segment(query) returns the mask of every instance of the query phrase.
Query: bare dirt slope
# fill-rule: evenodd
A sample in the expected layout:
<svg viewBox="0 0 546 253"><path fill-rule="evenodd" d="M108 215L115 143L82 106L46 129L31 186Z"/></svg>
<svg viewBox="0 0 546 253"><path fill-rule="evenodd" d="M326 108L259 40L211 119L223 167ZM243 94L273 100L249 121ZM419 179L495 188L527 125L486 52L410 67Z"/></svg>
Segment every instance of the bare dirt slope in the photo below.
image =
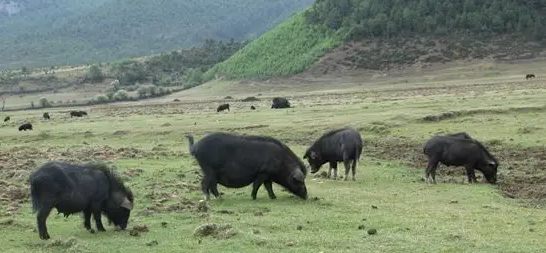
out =
<svg viewBox="0 0 546 253"><path fill-rule="evenodd" d="M421 71L425 69L435 70L475 63L495 63L515 64L525 62L541 61L546 58L546 49L544 45L534 42L524 42L512 37L507 36L500 38L479 40L463 39L451 41L447 38L409 38L398 41L365 40L346 43L342 46L332 50L318 60L303 73L298 76L311 77L325 75L341 76L369 74L379 77L384 76L386 72L390 75L403 74L410 72Z"/></svg>

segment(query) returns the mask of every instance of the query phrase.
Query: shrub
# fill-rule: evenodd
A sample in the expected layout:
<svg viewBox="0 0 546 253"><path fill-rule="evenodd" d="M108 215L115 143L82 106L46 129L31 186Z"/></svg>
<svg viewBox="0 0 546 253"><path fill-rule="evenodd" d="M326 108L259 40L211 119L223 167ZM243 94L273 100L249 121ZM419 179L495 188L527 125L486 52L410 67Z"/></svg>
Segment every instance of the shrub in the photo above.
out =
<svg viewBox="0 0 546 253"><path fill-rule="evenodd" d="M127 91L126 91L122 89L118 90L114 95L114 99L117 101L124 101L128 100L129 97Z"/></svg>
<svg viewBox="0 0 546 253"><path fill-rule="evenodd" d="M86 76L89 81L93 83L102 82L104 79L104 77L101 69L96 65L93 65L89 67L88 71L87 76Z"/></svg>
<svg viewBox="0 0 546 253"><path fill-rule="evenodd" d="M97 103L105 103L109 102L110 99L105 95L98 95L95 99Z"/></svg>
<svg viewBox="0 0 546 253"><path fill-rule="evenodd" d="M40 98L39 102L42 108L43 107L51 107L51 104L47 98L43 97L41 98Z"/></svg>

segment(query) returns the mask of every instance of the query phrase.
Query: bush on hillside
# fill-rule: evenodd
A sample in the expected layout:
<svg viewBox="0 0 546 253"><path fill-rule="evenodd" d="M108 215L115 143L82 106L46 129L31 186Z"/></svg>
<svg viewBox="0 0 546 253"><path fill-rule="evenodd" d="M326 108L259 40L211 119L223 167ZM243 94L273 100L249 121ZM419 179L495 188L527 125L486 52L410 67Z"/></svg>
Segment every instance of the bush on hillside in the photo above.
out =
<svg viewBox="0 0 546 253"><path fill-rule="evenodd" d="M137 82L146 82L148 78L147 79L147 75L144 64L140 62L133 60L125 60L116 64L112 67L112 71L117 79L121 85L133 85Z"/></svg>
<svg viewBox="0 0 546 253"><path fill-rule="evenodd" d="M51 107L51 103L50 102L47 98L43 97L39 99L39 104L40 102L41 107L45 108L47 107Z"/></svg>
<svg viewBox="0 0 546 253"><path fill-rule="evenodd" d="M128 91L126 91L122 89L118 90L114 95L114 97L113 95L114 100L119 101L126 101L129 97L129 96L127 92Z"/></svg>
<svg viewBox="0 0 546 253"><path fill-rule="evenodd" d="M190 88L198 85L202 83L203 81L203 73L198 69L188 68L185 73L184 78L183 86L186 88Z"/></svg>
<svg viewBox="0 0 546 253"><path fill-rule="evenodd" d="M0 85L14 86L19 84L21 80L21 78L18 74L11 70L8 70L0 72Z"/></svg>
<svg viewBox="0 0 546 253"><path fill-rule="evenodd" d="M112 100L114 96L115 92L109 91L111 92L107 92L106 95L108 99L108 100Z"/></svg>
<svg viewBox="0 0 546 253"><path fill-rule="evenodd" d="M103 81L104 80L104 76L100 67L96 65L93 65L89 67L88 72L86 76L87 81L91 82L92 83L99 83Z"/></svg>
<svg viewBox="0 0 546 253"><path fill-rule="evenodd" d="M162 87L158 87L155 85L140 85L138 89L137 90L138 97L141 98L151 97L160 96L165 94L165 89Z"/></svg>
<svg viewBox="0 0 546 253"><path fill-rule="evenodd" d="M110 101L110 99L105 95L99 95L94 99L98 102L96 103L106 103Z"/></svg>

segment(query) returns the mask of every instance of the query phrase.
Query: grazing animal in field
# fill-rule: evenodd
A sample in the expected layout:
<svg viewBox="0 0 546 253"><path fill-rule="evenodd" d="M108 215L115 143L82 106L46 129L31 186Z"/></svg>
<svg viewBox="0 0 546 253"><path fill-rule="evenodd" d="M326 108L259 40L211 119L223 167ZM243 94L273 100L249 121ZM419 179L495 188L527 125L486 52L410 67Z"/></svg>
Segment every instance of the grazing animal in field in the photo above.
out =
<svg viewBox="0 0 546 253"><path fill-rule="evenodd" d="M535 78L535 75L533 74L527 74L526 77L526 79Z"/></svg>
<svg viewBox="0 0 546 253"><path fill-rule="evenodd" d="M271 108L274 109L289 108L291 107L290 103L286 98L280 97L276 97L272 99L272 104Z"/></svg>
<svg viewBox="0 0 546 253"><path fill-rule="evenodd" d="M349 171L352 170L352 180L355 180L356 166L362 152L363 146L362 138L359 132L355 129L346 127L346 128L335 129L327 132L315 141L306 151L303 158L306 159L311 167L311 173L317 173L323 164L328 163L330 167L328 173L328 178L330 178L332 170L334 170L334 174L333 178L337 180L337 168L338 162L344 162L345 174L344 180L347 180L349 176Z"/></svg>
<svg viewBox="0 0 546 253"><path fill-rule="evenodd" d="M257 109L256 108L255 106L251 105L250 109L253 110Z"/></svg>
<svg viewBox="0 0 546 253"><path fill-rule="evenodd" d="M26 123L21 125L20 125L18 129L20 131L24 131L22 130L26 131L29 130L33 130L33 127L31 123Z"/></svg>
<svg viewBox="0 0 546 253"><path fill-rule="evenodd" d="M44 164L29 176L32 205L33 209L37 214L37 222L39 237L45 240L50 238L46 225L46 220L54 207L60 213L64 213L65 218L72 214L83 212L84 216L84 226L90 233L96 233L91 227L91 216L93 216L98 231L105 231L101 218L103 212L108 219L109 224L113 224L123 230L127 227L134 200L132 192L113 171L103 164L79 164L57 161L51 161Z"/></svg>
<svg viewBox="0 0 546 253"><path fill-rule="evenodd" d="M224 111L222 110L226 110L230 111L230 108L229 103L224 104L220 105L217 108L217 112Z"/></svg>
<svg viewBox="0 0 546 253"><path fill-rule="evenodd" d="M10 116L6 116L4 120L4 122L6 122L10 121L11 117L10 119Z"/></svg>
<svg viewBox="0 0 546 253"><path fill-rule="evenodd" d="M230 188L241 188L253 183L253 188L251 194L252 199L256 199L257 191L263 183L270 198L276 198L272 188L272 183L274 182L284 187L297 196L306 200L308 196L305 181L307 171L302 161L295 155L291 149L277 139L265 136L241 135L217 132L206 136L194 144L194 139L192 135L186 135L189 143L190 154L197 160L203 174L202 189L205 200L210 200L210 192L217 198L221 198L217 188L217 184Z"/></svg>
<svg viewBox="0 0 546 253"><path fill-rule="evenodd" d="M83 111L79 110L81 111L70 111L70 114L71 118L74 117L81 117L89 115L86 113L88 112Z"/></svg>
<svg viewBox="0 0 546 253"><path fill-rule="evenodd" d="M47 120L51 119L50 118L50 116L48 112L46 112L43 114L43 118Z"/></svg>
<svg viewBox="0 0 546 253"><path fill-rule="evenodd" d="M424 144L423 153L428 157L428 164L426 170L426 182L429 182L429 177L432 177L432 182L436 183L435 177L438 164L441 163L447 166L464 166L465 168L469 183L476 182L475 170L481 171L488 182L495 185L497 178L497 172L499 164L497 160L478 140L451 136L445 136L435 135Z"/></svg>

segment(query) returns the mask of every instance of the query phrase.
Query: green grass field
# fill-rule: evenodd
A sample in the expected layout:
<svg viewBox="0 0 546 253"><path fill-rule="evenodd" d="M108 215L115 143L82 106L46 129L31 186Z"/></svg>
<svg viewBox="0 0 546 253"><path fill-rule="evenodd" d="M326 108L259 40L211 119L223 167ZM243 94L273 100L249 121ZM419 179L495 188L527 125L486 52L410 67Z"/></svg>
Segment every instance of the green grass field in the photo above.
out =
<svg viewBox="0 0 546 253"><path fill-rule="evenodd" d="M537 79L525 81L525 65L515 65L494 76L473 75L461 80L459 68L432 73L378 80L356 81L342 78L290 85L290 79L278 84L256 83L218 83L205 85L155 100L80 108L89 111L88 118L70 118L67 112L70 108L50 110L52 121L41 120L42 110L10 112L12 121L0 124L0 188L0 243L3 252L265 252L540 252L546 247L544 242L546 210L542 206L546 191L543 181L546 133L545 82L536 66ZM205 209L197 203L202 197L199 187L198 165L189 155L185 133L192 132L198 140L208 132L219 131L269 135L284 141L301 157L305 149L326 130L349 125L360 130L365 143L363 156L357 169L357 182L325 179L320 174L328 169L326 164L317 175L309 174L306 181L310 199L304 202L275 185L277 200L270 200L262 186L255 201L250 198L251 188L233 189L219 187L224 199L208 201ZM111 161L135 193L135 206L129 227L148 226L149 232L116 232L107 225L107 232L96 234L87 233L78 214L65 219L53 211L48 220L48 228L52 239L47 242L40 240L35 229L35 217L29 205L28 175L44 162L53 159L87 162L93 160ZM463 169L439 167L438 185L426 185L422 180L426 163L421 146L432 134L464 130L487 145L500 162L501 182L495 186L484 183L468 185ZM216 231L215 236L195 237L192 231L206 223L229 224L232 228ZM279 94L288 96L295 108L276 110L269 109L271 97ZM17 127L26 121L34 123L34 132L18 132ZM425 122L424 116L450 112L446 119ZM215 113L216 106L227 101L231 104L231 112ZM256 96L260 102L238 102L246 96ZM378 234L368 235L368 229L376 229ZM343 176L344 170L340 163L338 174ZM226 95L234 96L234 100L223 100ZM250 104L259 107L255 112L250 110Z"/></svg>

